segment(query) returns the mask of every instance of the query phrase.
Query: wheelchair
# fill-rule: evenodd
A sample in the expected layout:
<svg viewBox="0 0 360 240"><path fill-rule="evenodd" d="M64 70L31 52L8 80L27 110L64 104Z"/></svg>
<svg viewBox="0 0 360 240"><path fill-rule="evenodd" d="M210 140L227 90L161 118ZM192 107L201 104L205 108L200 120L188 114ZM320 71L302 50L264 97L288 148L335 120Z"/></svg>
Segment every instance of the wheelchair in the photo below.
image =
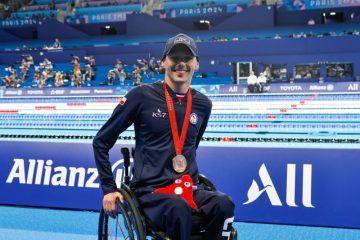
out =
<svg viewBox="0 0 360 240"><path fill-rule="evenodd" d="M126 239L133 240L144 240L148 239L157 240L171 240L165 233L160 230L149 220L145 218L141 211L141 208L135 195L131 190L129 186L129 180L130 154L128 148L122 148L121 151L124 158L124 181L118 191L122 194L124 199L122 203L118 199L116 205L117 217L113 218L106 214L102 208L101 209L99 217L98 232L98 240ZM191 240L205 240L204 234L205 230L204 222L199 214L194 213L192 217L193 227L191 236ZM206 185L211 191L216 191L216 188L212 182L201 173L199 176L199 182ZM232 227L230 234L230 240L237 240L237 233L236 229Z"/></svg>

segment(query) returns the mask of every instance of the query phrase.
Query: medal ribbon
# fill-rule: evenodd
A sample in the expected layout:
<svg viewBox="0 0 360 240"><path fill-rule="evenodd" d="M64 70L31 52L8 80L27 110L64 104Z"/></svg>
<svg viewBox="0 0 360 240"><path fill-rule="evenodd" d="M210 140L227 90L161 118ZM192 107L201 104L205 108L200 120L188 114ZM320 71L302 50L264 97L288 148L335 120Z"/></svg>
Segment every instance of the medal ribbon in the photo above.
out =
<svg viewBox="0 0 360 240"><path fill-rule="evenodd" d="M168 91L164 80L164 90L169 116L170 124L172 132L173 140L176 154L178 155L182 154L182 152L186 137L188 130L189 123L190 119L190 114L192 107L192 95L190 89L188 90L187 95L187 103L185 116L180 137L179 138L178 126L175 113L174 104L172 99Z"/></svg>

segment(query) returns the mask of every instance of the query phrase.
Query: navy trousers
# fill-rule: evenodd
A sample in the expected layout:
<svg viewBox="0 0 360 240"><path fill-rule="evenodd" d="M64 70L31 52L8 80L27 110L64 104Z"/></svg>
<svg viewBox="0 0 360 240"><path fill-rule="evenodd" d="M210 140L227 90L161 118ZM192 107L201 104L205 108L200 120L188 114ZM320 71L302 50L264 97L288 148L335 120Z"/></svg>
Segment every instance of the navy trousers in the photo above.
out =
<svg viewBox="0 0 360 240"><path fill-rule="evenodd" d="M140 204L146 217L150 220L163 231L170 236L172 240L189 240L191 235L192 225L192 212L194 211L187 202L178 195L174 195L158 193L149 193L139 197ZM218 191L196 190L194 193L194 200L198 207L199 214L203 214L205 220L206 232L206 239L211 240L229 239L230 231L234 217L234 210L235 206L230 197Z"/></svg>

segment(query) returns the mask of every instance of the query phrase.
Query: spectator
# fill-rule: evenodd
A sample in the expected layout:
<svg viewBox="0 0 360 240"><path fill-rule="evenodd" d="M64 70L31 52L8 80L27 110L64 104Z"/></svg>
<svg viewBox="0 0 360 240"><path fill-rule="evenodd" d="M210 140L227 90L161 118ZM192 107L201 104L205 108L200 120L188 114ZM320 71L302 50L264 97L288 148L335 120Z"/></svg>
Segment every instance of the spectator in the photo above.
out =
<svg viewBox="0 0 360 240"><path fill-rule="evenodd" d="M271 70L269 66L267 66L264 71L264 75L267 79L267 80L271 79L272 75L271 77Z"/></svg>
<svg viewBox="0 0 360 240"><path fill-rule="evenodd" d="M85 66L85 73L83 79L84 80L90 81L95 80L96 65L96 61L94 57L95 56L85 56L84 58L87 62L87 64Z"/></svg>
<svg viewBox="0 0 360 240"><path fill-rule="evenodd" d="M248 78L247 77L248 92L253 93L257 92L257 78L253 71L250 71L250 74Z"/></svg>
<svg viewBox="0 0 360 240"><path fill-rule="evenodd" d="M134 86L138 86L142 84L142 80L141 71L139 67L135 64L134 67L133 74L134 82Z"/></svg>
<svg viewBox="0 0 360 240"><path fill-rule="evenodd" d="M25 82L25 81L28 76L30 65L26 60L24 57L21 62L21 64L19 68L20 68L21 72L21 82Z"/></svg>
<svg viewBox="0 0 360 240"><path fill-rule="evenodd" d="M61 48L61 43L58 38L56 38L54 44L53 42L53 46L51 47L56 48Z"/></svg>
<svg viewBox="0 0 360 240"><path fill-rule="evenodd" d="M124 85L126 77L127 77L127 75L124 69L121 69L121 70L118 76L119 76L120 85Z"/></svg>
<svg viewBox="0 0 360 240"><path fill-rule="evenodd" d="M115 73L114 69L110 69L108 72L107 77L107 82L105 83L102 84L104 85L113 85L113 83L116 77L116 73Z"/></svg>
<svg viewBox="0 0 360 240"><path fill-rule="evenodd" d="M155 57L151 57L149 61L149 65L148 68L149 66L150 76L153 77L154 77L155 71L157 68L157 63Z"/></svg>
<svg viewBox="0 0 360 240"><path fill-rule="evenodd" d="M266 86L267 80L267 79L265 75L265 72L261 72L260 75L257 80L258 84L258 89L260 93L263 93L264 89L265 84Z"/></svg>
<svg viewBox="0 0 360 240"><path fill-rule="evenodd" d="M42 73L43 77L44 76L46 82L49 79L47 78L53 77L53 66L51 61L45 57L43 62L41 63L40 64L40 68L43 68L44 69Z"/></svg>
<svg viewBox="0 0 360 240"><path fill-rule="evenodd" d="M55 77L55 84L53 84L57 87L58 87L64 86L64 81L62 72L56 72Z"/></svg>
<svg viewBox="0 0 360 240"><path fill-rule="evenodd" d="M312 18L310 18L307 23L309 25L315 25L315 20Z"/></svg>
<svg viewBox="0 0 360 240"><path fill-rule="evenodd" d="M120 85L124 85L124 82L126 78L126 74L124 68L123 70L123 65L121 60L120 59L116 59L116 64L114 70L113 68L114 73L118 76L120 83Z"/></svg>

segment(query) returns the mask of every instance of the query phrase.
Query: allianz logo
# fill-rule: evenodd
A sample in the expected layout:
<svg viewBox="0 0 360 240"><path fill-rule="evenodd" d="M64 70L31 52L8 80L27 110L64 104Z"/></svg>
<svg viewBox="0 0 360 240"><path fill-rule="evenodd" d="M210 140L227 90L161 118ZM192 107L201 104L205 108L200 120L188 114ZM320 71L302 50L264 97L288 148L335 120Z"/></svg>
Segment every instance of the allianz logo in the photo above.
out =
<svg viewBox="0 0 360 240"><path fill-rule="evenodd" d="M318 90L329 91L333 91L334 89L334 85L330 84L326 85L311 85L309 86L309 90Z"/></svg>
<svg viewBox="0 0 360 240"><path fill-rule="evenodd" d="M98 177L98 172L96 168L73 167L59 166L55 166L53 160L29 159L26 161L23 159L19 159L15 158L12 168L6 180L6 183L11 184L15 183L29 185L35 185L71 187L99 188ZM112 164L112 170L117 185L119 188L124 179L124 168L123 159L121 159ZM130 162L133 162L132 158Z"/></svg>
<svg viewBox="0 0 360 240"><path fill-rule="evenodd" d="M270 201L271 205L276 206L283 206L283 202L280 198L278 193L278 189L273 182L271 177L265 165L266 164L262 164L259 170L260 186L258 182L253 179L251 184L248 190L247 195L248 200L242 204L245 205L250 204L256 201L260 196L265 194ZM307 208L314 208L312 201L312 164L304 164L302 174L302 205ZM287 164L286 181L286 197L285 202L287 206L294 207L299 207L295 200L296 186L296 164Z"/></svg>

